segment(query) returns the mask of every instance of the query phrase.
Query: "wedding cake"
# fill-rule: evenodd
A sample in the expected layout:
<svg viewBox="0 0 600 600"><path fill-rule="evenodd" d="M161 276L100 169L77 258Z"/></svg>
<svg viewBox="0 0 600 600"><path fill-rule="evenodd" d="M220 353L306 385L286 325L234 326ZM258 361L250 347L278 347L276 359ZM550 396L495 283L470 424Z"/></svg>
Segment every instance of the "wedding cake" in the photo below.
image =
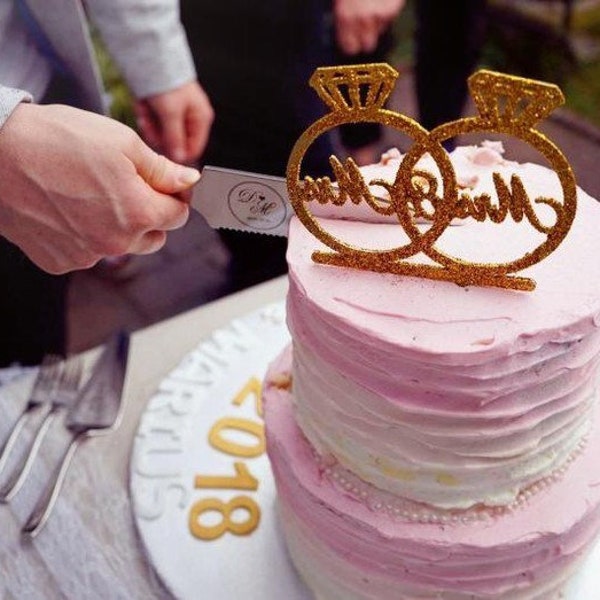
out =
<svg viewBox="0 0 600 600"><path fill-rule="evenodd" d="M535 290L521 291L315 263L312 253L327 249L297 218L291 222L288 247L289 281L287 316L293 344L271 364L264 387L267 447L277 485L280 516L291 558L318 600L481 599L554 599L585 556L600 529L600 419L596 389L600 352L600 204L577 189L577 210L568 235L550 255L519 273L535 282ZM458 183L471 199L493 196L499 181L519 176L538 212L553 205L545 200L562 195L560 177L547 167L508 161L497 143L458 148L450 157ZM481 263L498 256L525 256L547 230L530 226L535 217L495 219L454 218L441 237L445 254ZM408 242L397 222L314 217L318 225L335 237L365 248L393 248ZM388 152L379 164L362 169L365 180L393 180L403 156Z"/></svg>

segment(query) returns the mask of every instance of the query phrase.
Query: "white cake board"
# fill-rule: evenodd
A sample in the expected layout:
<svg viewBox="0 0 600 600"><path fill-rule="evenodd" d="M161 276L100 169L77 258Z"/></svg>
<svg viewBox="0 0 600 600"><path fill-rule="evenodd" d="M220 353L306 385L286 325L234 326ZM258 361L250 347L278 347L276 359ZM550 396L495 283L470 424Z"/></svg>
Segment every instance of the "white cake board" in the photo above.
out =
<svg viewBox="0 0 600 600"><path fill-rule="evenodd" d="M243 419L258 423L254 394L250 392L239 406L231 403L252 377L261 382L268 365L288 342L284 303L280 302L255 311L217 331L184 359L178 367L167 376L149 402L141 421L134 444L130 468L130 483L134 517L149 559L166 587L179 600L206 598L213 600L310 600L311 595L298 577L290 562L277 518L275 486L266 453L253 457L232 456L212 446L208 440L210 430L222 418ZM260 508L260 519L255 529L247 535L234 535L227 531L216 539L206 540L193 536L189 522L191 513L203 498L216 498L225 503L241 495L251 498ZM596 544L584 567L565 592L564 600L587 600L600 597L600 544ZM234 476L233 462L242 462L259 484L256 490L195 488L195 476ZM223 438L250 448L257 443L257 437L227 428ZM216 512L203 513L202 525L217 525L220 520ZM244 509L233 513L233 518L243 522L248 516Z"/></svg>

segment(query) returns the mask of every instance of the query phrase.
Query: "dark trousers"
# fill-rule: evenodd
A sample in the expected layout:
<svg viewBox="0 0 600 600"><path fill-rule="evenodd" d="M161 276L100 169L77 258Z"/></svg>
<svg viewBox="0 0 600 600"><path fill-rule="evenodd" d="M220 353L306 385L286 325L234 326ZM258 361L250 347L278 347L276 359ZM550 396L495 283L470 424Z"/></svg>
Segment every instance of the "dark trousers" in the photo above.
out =
<svg viewBox="0 0 600 600"><path fill-rule="evenodd" d="M215 110L215 121L202 163L284 177L289 156L293 146L306 127L326 112L326 108L307 83L315 67L331 64L324 16L329 6L329 0L265 0L258 2L231 0L225 3L208 0L181 0L181 14L196 66L199 80L206 91ZM284 273L288 270L285 259L286 239L232 231L220 231L220 235L231 254L229 291L235 291ZM334 151L327 136L322 136L311 148L304 162L304 172L316 177L329 173L328 158Z"/></svg>
<svg viewBox="0 0 600 600"><path fill-rule="evenodd" d="M359 123L346 126L341 126L339 130L340 136L340 140L345 148L351 151L357 149L379 142L383 134L383 128L381 124L377 123ZM389 54L393 48L395 41L392 27L389 27L384 33L380 35L376 48L370 53L360 53L356 55L345 55L336 47L334 51L334 60L335 64L346 65L387 62ZM332 30L332 38L335 36Z"/></svg>
<svg viewBox="0 0 600 600"><path fill-rule="evenodd" d="M36 266L14 245L0 237L0 279L3 283L3 289L0 295L0 366L7 366L14 362L30 365L38 364L46 352L64 354L66 346L66 296L68 277L49 275Z"/></svg>
<svg viewBox="0 0 600 600"><path fill-rule="evenodd" d="M419 122L428 129L460 117L467 97L467 79L476 67L485 34L485 0L454 0L450 1L430 0L416 0L417 29L416 34L416 87L419 110Z"/></svg>

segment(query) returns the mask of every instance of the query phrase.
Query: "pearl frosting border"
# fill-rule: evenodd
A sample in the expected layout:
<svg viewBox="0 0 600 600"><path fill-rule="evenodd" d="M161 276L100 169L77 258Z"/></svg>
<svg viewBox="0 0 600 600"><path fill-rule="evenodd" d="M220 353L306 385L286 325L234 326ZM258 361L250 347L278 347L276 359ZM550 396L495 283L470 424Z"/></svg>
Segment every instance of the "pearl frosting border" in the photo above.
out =
<svg viewBox="0 0 600 600"><path fill-rule="evenodd" d="M407 522L440 525L454 525L475 523L501 517L526 506L531 499L562 479L572 463L583 453L587 445L588 439L587 435L580 440L575 448L560 467L552 471L546 476L521 490L512 502L504 506L490 506L479 504L467 509L443 509L394 495L364 481L358 476L339 464L333 456L322 456L311 446L314 458L321 475L340 491L366 506L374 512L387 514L390 518Z"/></svg>

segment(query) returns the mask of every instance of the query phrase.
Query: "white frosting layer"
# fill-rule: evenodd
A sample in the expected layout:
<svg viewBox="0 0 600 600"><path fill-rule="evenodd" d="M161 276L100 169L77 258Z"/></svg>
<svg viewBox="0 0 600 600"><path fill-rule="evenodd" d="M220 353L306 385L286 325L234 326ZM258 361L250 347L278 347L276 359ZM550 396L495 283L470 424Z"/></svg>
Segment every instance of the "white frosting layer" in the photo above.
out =
<svg viewBox="0 0 600 600"><path fill-rule="evenodd" d="M583 371L565 371L574 390L564 393L559 387L555 398L542 398L539 394L528 404L526 412L508 417L504 414L451 415L415 409L355 385L296 342L294 346L294 395L298 424L321 455L331 455L361 478L399 496L445 508L467 508L473 504L502 505L511 503L519 492L565 462L587 431L594 399L592 382L588 377L583 386L577 385Z"/></svg>
<svg viewBox="0 0 600 600"><path fill-rule="evenodd" d="M600 526L600 471L596 462L600 445L600 415L596 414L588 444L563 468L536 489L525 492L513 507L468 511L428 511L427 505L414 506L409 513L396 509L392 497L382 498L378 505L368 500L371 490L345 475L338 478L336 465L317 456L296 423L292 407L292 394L276 384L290 368L290 357L287 351L272 366L267 376L264 399L268 449L277 485L283 526L294 563L318 598L330 600L414 600L419 597L440 600L548 600L560 597L558 591L587 554Z"/></svg>

